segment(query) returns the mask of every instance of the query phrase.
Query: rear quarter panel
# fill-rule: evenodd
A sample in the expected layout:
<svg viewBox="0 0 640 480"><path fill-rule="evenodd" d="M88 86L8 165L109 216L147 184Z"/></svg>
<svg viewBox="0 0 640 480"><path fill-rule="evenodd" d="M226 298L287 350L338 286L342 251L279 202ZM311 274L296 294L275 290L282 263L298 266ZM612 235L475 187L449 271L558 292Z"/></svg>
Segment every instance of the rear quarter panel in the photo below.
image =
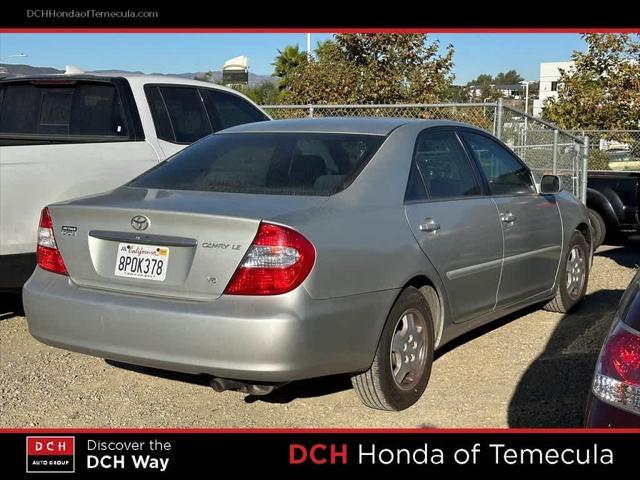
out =
<svg viewBox="0 0 640 480"><path fill-rule="evenodd" d="M316 246L316 264L304 285L314 298L327 298L400 288L414 276L433 269L417 244L406 221L403 204L405 191L415 139L415 129L405 126L397 129L390 134L378 151L351 185L341 192L332 196L320 206L311 210L302 210L270 220L293 226L309 239Z"/></svg>
<svg viewBox="0 0 640 480"><path fill-rule="evenodd" d="M303 285L313 298L326 299L366 293L395 291L394 295L384 295L388 300L385 309L380 310L378 317L370 319L379 334L389 311L401 289L416 277L426 277L438 293L441 301L441 315L437 321L440 329L450 310L447 296L436 270L421 250L410 229L404 213L404 196L417 132L425 128L424 124L409 124L398 128L390 134L378 152L351 185L320 206L269 219L295 228L308 238L316 247L316 264Z"/></svg>

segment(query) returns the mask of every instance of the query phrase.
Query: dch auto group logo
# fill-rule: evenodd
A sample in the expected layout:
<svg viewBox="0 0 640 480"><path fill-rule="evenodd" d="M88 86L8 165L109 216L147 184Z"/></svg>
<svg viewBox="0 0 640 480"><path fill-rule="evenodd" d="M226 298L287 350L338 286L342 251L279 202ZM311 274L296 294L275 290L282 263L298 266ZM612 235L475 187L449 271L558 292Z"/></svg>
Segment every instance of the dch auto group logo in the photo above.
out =
<svg viewBox="0 0 640 480"><path fill-rule="evenodd" d="M71 436L28 436L26 439L26 473L75 473L75 438Z"/></svg>

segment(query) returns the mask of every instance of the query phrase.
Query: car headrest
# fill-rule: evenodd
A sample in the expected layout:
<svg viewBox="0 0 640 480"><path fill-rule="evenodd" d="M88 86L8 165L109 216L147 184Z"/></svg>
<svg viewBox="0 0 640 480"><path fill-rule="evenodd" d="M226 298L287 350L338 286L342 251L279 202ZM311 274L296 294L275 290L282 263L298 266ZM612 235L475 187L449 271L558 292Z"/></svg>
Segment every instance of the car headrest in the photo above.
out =
<svg viewBox="0 0 640 480"><path fill-rule="evenodd" d="M321 156L315 155L298 155L294 157L291 167L290 174L290 183L293 185L297 185L312 186L319 177L326 174L326 168L324 160Z"/></svg>
<svg viewBox="0 0 640 480"><path fill-rule="evenodd" d="M327 174L329 175L322 175L316 179L314 185L314 189L320 191L324 191L331 192L341 186L345 179L345 175Z"/></svg>

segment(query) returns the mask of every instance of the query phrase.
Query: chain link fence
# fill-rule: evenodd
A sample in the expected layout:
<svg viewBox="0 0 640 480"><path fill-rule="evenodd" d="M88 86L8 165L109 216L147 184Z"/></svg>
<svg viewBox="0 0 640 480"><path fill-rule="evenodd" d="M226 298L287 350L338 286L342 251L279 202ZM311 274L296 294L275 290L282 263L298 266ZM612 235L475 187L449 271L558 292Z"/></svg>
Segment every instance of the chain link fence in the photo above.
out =
<svg viewBox="0 0 640 480"><path fill-rule="evenodd" d="M274 119L284 119L314 117L388 117L453 120L471 124L481 128L500 138L508 145L525 161L532 171L538 182L544 173L554 173L561 177L564 188L572 193L584 202L586 198L586 168L589 151L587 137L559 129L554 125L506 106L500 100L496 103L405 104L389 105L385 104L359 105L269 105L261 107Z"/></svg>
<svg viewBox="0 0 640 480"><path fill-rule="evenodd" d="M495 133L501 140L507 144L527 163L537 181L545 174L554 174L560 176L563 183L563 187L584 202L586 199L587 169L589 150L589 138L585 136L579 136L572 132L563 130L551 123L509 107L502 107L499 102L496 106L498 119L496 123L500 126L500 130Z"/></svg>
<svg viewBox="0 0 640 480"><path fill-rule="evenodd" d="M275 105L262 107L274 119L281 119L315 117L387 117L454 120L472 124L492 132L495 128L495 104L489 103L474 104L452 103L450 104L406 104L390 105L386 104L356 105Z"/></svg>
<svg viewBox="0 0 640 480"><path fill-rule="evenodd" d="M588 166L589 170L614 170L623 171L627 170L640 171L640 130L580 130L572 133L582 136L588 136L590 139L589 162Z"/></svg>

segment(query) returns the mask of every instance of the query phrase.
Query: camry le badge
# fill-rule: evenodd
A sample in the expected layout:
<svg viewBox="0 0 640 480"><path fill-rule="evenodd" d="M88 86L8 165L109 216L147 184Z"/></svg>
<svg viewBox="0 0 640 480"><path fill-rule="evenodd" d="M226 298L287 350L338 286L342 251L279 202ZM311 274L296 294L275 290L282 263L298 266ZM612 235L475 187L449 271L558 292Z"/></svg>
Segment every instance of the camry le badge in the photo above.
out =
<svg viewBox="0 0 640 480"><path fill-rule="evenodd" d="M139 231L146 230L150 224L150 221L146 216L142 215L135 215L131 220L131 225L134 229Z"/></svg>

